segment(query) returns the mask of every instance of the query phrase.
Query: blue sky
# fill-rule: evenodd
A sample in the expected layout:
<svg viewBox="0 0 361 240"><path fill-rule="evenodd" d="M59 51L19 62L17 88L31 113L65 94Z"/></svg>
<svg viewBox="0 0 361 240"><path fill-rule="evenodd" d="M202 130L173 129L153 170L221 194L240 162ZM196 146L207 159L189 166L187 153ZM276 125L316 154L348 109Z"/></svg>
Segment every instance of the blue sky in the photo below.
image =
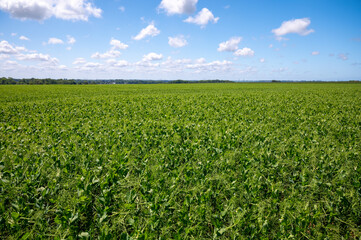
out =
<svg viewBox="0 0 361 240"><path fill-rule="evenodd" d="M265 80L340 80L361 79L361 0L304 0L300 1L278 0L108 0L0 0L0 76L20 78L36 77L44 78L119 79L192 79Z"/></svg>

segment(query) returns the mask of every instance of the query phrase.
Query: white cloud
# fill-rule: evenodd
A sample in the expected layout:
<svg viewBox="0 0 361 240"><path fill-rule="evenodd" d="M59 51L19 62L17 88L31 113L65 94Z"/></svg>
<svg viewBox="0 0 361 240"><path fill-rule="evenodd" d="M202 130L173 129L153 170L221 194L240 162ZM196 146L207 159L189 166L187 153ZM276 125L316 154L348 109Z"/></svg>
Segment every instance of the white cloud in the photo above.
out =
<svg viewBox="0 0 361 240"><path fill-rule="evenodd" d="M104 64L99 63L95 62L87 62L82 60L84 59L80 59L81 61L73 69L75 70L87 72L87 73L91 71L104 73L105 67L104 69ZM94 74L93 72L92 74Z"/></svg>
<svg viewBox="0 0 361 240"><path fill-rule="evenodd" d="M107 63L111 65L116 63L118 61L115 59L109 59L105 61L107 62Z"/></svg>
<svg viewBox="0 0 361 240"><path fill-rule="evenodd" d="M56 58L52 58L51 56L47 54L37 53L32 53L30 54L19 54L17 57L18 60L23 60L21 61L28 60L41 61L53 64L55 65L59 63L59 60Z"/></svg>
<svg viewBox="0 0 361 240"><path fill-rule="evenodd" d="M318 51L314 51L310 54L313 55L319 55L321 53Z"/></svg>
<svg viewBox="0 0 361 240"><path fill-rule="evenodd" d="M339 55L338 53L338 58L345 61L346 60L348 60L348 54L346 53L340 53Z"/></svg>
<svg viewBox="0 0 361 240"><path fill-rule="evenodd" d="M304 18L300 19L295 19L287 21L284 21L279 28L271 30L279 40L283 40L284 38L280 36L282 36L287 34L294 33L304 36L314 32L314 30L312 29L307 29L311 22L309 18Z"/></svg>
<svg viewBox="0 0 361 240"><path fill-rule="evenodd" d="M5 64L10 65L19 65L18 62L10 60L9 60L5 62L7 63Z"/></svg>
<svg viewBox="0 0 361 240"><path fill-rule="evenodd" d="M201 64L206 63L206 59L204 58L200 58L196 60L196 63Z"/></svg>
<svg viewBox="0 0 361 240"><path fill-rule="evenodd" d="M12 35L13 37L17 35L17 33L11 33L11 37Z"/></svg>
<svg viewBox="0 0 361 240"><path fill-rule="evenodd" d="M153 37L158 35L159 33L160 35L160 31L155 27L153 23L152 23L145 28L141 30L137 36L133 37L134 40L140 40L148 36L152 36Z"/></svg>
<svg viewBox="0 0 361 240"><path fill-rule="evenodd" d="M99 18L101 17L102 10L93 6L93 4L88 2L88 0L60 0L62 1L57 1L57 3L54 8L54 13L55 17L66 20L78 20L87 21L90 15Z"/></svg>
<svg viewBox="0 0 361 240"><path fill-rule="evenodd" d="M0 54L18 54L23 51L25 51L27 50L23 47L15 47L13 46L8 42L4 40L0 42Z"/></svg>
<svg viewBox="0 0 361 240"><path fill-rule="evenodd" d="M246 47L242 49L239 49L236 51L234 53L235 56L254 56L254 51L251 49Z"/></svg>
<svg viewBox="0 0 361 240"><path fill-rule="evenodd" d="M259 60L262 64L263 62L264 64L265 60L264 58L260 58Z"/></svg>
<svg viewBox="0 0 361 240"><path fill-rule="evenodd" d="M108 51L102 54L98 52L94 53L91 57L92 58L99 59L112 58L116 58L120 56L122 54L119 51L111 49L111 50Z"/></svg>
<svg viewBox="0 0 361 240"><path fill-rule="evenodd" d="M125 79L142 79L145 75L147 79L225 79L239 79L240 73L244 74L240 70L237 66L233 66L232 62L223 60L207 62L204 58L194 59L173 59L170 57L165 58L163 55L164 60L156 61L147 61L129 62L125 60L111 59L107 59L103 62L89 62L83 58L73 59L74 63L69 66L51 64L45 61L41 61L35 65L30 62L28 65L23 62L15 66L5 66L5 61L13 59L6 59L0 63L0 68L4 73L8 73L14 77L36 77L45 78L50 75L56 78L76 78L95 79L100 78L115 79L121 77Z"/></svg>
<svg viewBox="0 0 361 240"><path fill-rule="evenodd" d="M273 48L273 44L269 44L269 48Z"/></svg>
<svg viewBox="0 0 361 240"><path fill-rule="evenodd" d="M77 40L73 37L69 35L67 37L67 43L71 45L73 45L76 41Z"/></svg>
<svg viewBox="0 0 361 240"><path fill-rule="evenodd" d="M129 46L116 39L111 39L110 44L111 45L113 46L112 49L121 49L123 50L128 48Z"/></svg>
<svg viewBox="0 0 361 240"><path fill-rule="evenodd" d="M217 17L215 18L212 12L206 8L204 8L194 17L188 17L188 18L184 20L184 22L191 23L193 23L199 25L203 28L210 22L217 23L219 19L219 17Z"/></svg>
<svg viewBox="0 0 361 240"><path fill-rule="evenodd" d="M125 44L116 39L111 39L109 43L112 47L111 49L104 53L101 53L97 52L92 55L91 58L101 59L110 58L116 58L120 56L122 54L116 49L127 49L128 47L129 46Z"/></svg>
<svg viewBox="0 0 361 240"><path fill-rule="evenodd" d="M122 12L126 11L125 10L125 7L124 6L120 6L118 9Z"/></svg>
<svg viewBox="0 0 361 240"><path fill-rule="evenodd" d="M219 44L219 48L217 50L221 52L226 51L234 52L235 51L238 49L238 45L242 39L242 37L232 37L232 38L225 42L223 42Z"/></svg>
<svg viewBox="0 0 361 240"><path fill-rule="evenodd" d="M194 13L196 9L196 5L198 1L199 0L162 0L158 8L159 9L163 9L168 15L181 14L190 14Z"/></svg>
<svg viewBox="0 0 361 240"><path fill-rule="evenodd" d="M0 0L0 9L9 13L12 17L24 20L28 19L37 20L41 21L49 18L53 16L60 19L69 20L80 20L87 21L90 16L101 17L102 10L96 7L91 3L87 0Z"/></svg>
<svg viewBox="0 0 361 240"><path fill-rule="evenodd" d="M89 63L85 63L83 67L86 68L95 68L103 66L101 65L103 64L92 62L87 62Z"/></svg>
<svg viewBox="0 0 361 240"><path fill-rule="evenodd" d="M30 39L24 36L20 36L19 38L20 40L29 41Z"/></svg>
<svg viewBox="0 0 361 240"><path fill-rule="evenodd" d="M121 60L117 61L114 65L116 67L124 67L129 65L129 63L125 60Z"/></svg>
<svg viewBox="0 0 361 240"><path fill-rule="evenodd" d="M233 37L228 40L228 41L220 43L218 49L216 49L220 52L226 51L230 52L234 52L233 54L236 56L252 56L254 55L254 51L251 49L246 47L242 49L238 49L238 44L241 42L242 38L243 37Z"/></svg>
<svg viewBox="0 0 361 240"><path fill-rule="evenodd" d="M157 54L153 52L152 52L148 54L143 56L142 62L143 61L149 61L160 60L164 57L163 56L162 54Z"/></svg>
<svg viewBox="0 0 361 240"><path fill-rule="evenodd" d="M0 42L0 53L3 54L14 54L18 52L11 44L4 40Z"/></svg>
<svg viewBox="0 0 361 240"><path fill-rule="evenodd" d="M56 38L49 38L48 43L49 44L53 44L54 45L59 44L63 44L64 43L63 40Z"/></svg>
<svg viewBox="0 0 361 240"><path fill-rule="evenodd" d="M48 18L52 16L53 6L52 1L44 0L2 0L0 3L0 9L4 11L9 12L12 17L21 19L25 20L26 19L43 20Z"/></svg>
<svg viewBox="0 0 361 240"><path fill-rule="evenodd" d="M212 71L210 72L219 71L223 71L230 68L229 67L232 65L232 62L224 60L225 61L215 61L207 63L208 62L203 62L199 63L199 62L192 64L190 64L186 65L186 68L191 69L195 69L197 73L198 72L203 72Z"/></svg>
<svg viewBox="0 0 361 240"><path fill-rule="evenodd" d="M128 61L124 60L118 60L118 61L114 59L110 59L108 60L107 61L107 62L110 66L115 67L125 67L130 65L130 63Z"/></svg>
<svg viewBox="0 0 361 240"><path fill-rule="evenodd" d="M166 69L167 69L171 68L172 70L176 69L180 70L184 65L184 64L188 64L192 63L192 60L190 59L178 59L174 60L170 57L168 57L166 61L162 62L161 65Z"/></svg>
<svg viewBox="0 0 361 240"><path fill-rule="evenodd" d="M86 63L86 60L83 58L76 58L74 62L72 63L75 65L82 64Z"/></svg>
<svg viewBox="0 0 361 240"><path fill-rule="evenodd" d="M188 43L186 39L181 35L182 36L174 37L168 37L168 44L173 47L176 48L178 48L186 46Z"/></svg>

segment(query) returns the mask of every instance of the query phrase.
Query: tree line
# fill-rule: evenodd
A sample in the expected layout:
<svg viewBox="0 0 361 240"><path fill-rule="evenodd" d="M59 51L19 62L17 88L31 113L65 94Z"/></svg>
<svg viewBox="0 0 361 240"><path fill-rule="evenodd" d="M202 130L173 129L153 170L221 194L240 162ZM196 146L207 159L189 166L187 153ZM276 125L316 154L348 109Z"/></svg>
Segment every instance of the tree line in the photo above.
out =
<svg viewBox="0 0 361 240"><path fill-rule="evenodd" d="M197 81L183 80L127 80L123 79L111 80L91 80L69 79L55 79L47 78L43 79L33 78L28 78L18 79L2 77L0 80L0 85L51 85L58 84L75 85L98 84L154 84L167 83L171 84L192 83L229 83L233 81L225 80L201 80Z"/></svg>

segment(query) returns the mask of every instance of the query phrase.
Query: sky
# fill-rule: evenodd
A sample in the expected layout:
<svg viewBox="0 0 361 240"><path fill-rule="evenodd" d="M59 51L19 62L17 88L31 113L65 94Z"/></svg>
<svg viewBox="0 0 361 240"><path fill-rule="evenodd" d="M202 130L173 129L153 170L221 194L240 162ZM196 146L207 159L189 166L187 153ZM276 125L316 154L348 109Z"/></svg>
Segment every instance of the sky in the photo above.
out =
<svg viewBox="0 0 361 240"><path fill-rule="evenodd" d="M211 79L234 80L361 80L361 0L182 0L0 0L0 77L31 78L102 79L204 80Z"/></svg>

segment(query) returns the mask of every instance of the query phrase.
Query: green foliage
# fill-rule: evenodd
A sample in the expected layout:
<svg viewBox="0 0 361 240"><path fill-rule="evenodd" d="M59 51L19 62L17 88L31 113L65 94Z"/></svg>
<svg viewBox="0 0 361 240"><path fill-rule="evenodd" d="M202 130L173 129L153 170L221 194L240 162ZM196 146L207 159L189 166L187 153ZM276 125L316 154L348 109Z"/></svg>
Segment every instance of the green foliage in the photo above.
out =
<svg viewBox="0 0 361 240"><path fill-rule="evenodd" d="M64 238L75 239L294 239L357 239L361 237L361 84L313 84L264 83L260 84L208 84L48 86L0 86L0 239Z"/></svg>
<svg viewBox="0 0 361 240"><path fill-rule="evenodd" d="M189 81L185 80L176 80L172 81L168 80L128 80L124 79L102 80L85 80L51 79L50 78L42 79L33 78L27 79L17 79L1 77L0 80L0 85L18 84L19 85L52 85L56 84L63 85L72 85L76 84L80 85L95 84L163 84L168 83L172 84L193 83L193 84L198 83L232 83L232 81L224 80L202 80L198 81L194 80Z"/></svg>

